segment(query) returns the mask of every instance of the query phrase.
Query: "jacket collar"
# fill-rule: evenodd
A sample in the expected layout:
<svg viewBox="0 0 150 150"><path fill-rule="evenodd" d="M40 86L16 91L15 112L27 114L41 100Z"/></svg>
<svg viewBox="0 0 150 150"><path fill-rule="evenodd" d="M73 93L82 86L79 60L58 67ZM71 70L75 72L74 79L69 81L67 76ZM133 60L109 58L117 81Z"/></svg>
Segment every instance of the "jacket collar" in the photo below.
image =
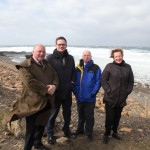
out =
<svg viewBox="0 0 150 150"><path fill-rule="evenodd" d="M113 62L114 64L121 67L122 66L126 63L125 62L124 60L119 64L114 61Z"/></svg>
<svg viewBox="0 0 150 150"><path fill-rule="evenodd" d="M91 61L88 61L84 67L86 69L87 69L92 66L94 62L92 61L94 60L89 60Z"/></svg>
<svg viewBox="0 0 150 150"><path fill-rule="evenodd" d="M66 58L68 55L68 53L67 49L63 52L56 51L58 50L56 48L53 52L54 56L61 59Z"/></svg>
<svg viewBox="0 0 150 150"><path fill-rule="evenodd" d="M25 55L26 59L18 64L16 66L17 70L18 69L21 67L26 67L24 68L31 66L32 63L37 63L35 64L40 65L33 59L32 55L26 55L26 57ZM42 62L43 62L43 64L47 63L47 60L44 59ZM45 65L44 64L44 66L45 66Z"/></svg>

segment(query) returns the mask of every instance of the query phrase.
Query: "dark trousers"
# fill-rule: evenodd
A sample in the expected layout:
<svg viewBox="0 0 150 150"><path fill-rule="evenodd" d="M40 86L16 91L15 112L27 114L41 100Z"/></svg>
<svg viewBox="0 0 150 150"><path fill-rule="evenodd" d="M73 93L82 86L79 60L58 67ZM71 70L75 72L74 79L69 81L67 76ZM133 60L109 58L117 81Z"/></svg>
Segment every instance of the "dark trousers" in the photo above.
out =
<svg viewBox="0 0 150 150"><path fill-rule="evenodd" d="M41 114L43 112L48 110L49 109L50 109L48 105L44 108L44 109L34 114L27 117L26 118L26 126L25 141L24 150L31 150L33 145L38 146L39 146L43 143L41 141L45 127L46 126L36 125L36 120L39 114Z"/></svg>
<svg viewBox="0 0 150 150"><path fill-rule="evenodd" d="M111 134L111 130L115 133L117 133L118 125L119 127L119 122L121 117L121 113L123 109L123 107L111 107L111 106L107 104L105 105L106 113L105 128L106 128L105 135L108 136Z"/></svg>
<svg viewBox="0 0 150 150"><path fill-rule="evenodd" d="M69 127L71 119L71 113L72 99L71 92L66 99L58 99L56 95L56 97L54 101L53 108L52 112L47 124L47 133L48 137L52 136L54 135L54 131L55 121L58 114L61 106L62 106L63 111L64 125L62 131L63 129L64 133L66 133L70 132Z"/></svg>
<svg viewBox="0 0 150 150"><path fill-rule="evenodd" d="M94 114L95 102L81 102L77 101L77 105L78 117L78 124L77 131L82 131L80 132L85 131L86 136L87 135L91 135L91 137L93 133L94 121Z"/></svg>

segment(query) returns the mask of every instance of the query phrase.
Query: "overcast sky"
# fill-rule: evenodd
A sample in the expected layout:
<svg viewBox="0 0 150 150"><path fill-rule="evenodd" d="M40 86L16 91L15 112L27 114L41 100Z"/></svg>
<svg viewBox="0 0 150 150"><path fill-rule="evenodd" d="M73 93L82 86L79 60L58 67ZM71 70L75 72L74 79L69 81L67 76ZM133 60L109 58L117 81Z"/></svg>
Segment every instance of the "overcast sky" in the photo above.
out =
<svg viewBox="0 0 150 150"><path fill-rule="evenodd" d="M83 45L87 46L91 45L108 46L143 46L147 47L150 46L150 0L0 0L0 45L33 45L37 43L42 43L46 45L55 45L55 38L59 36L63 36L67 38L68 42L68 45Z"/></svg>

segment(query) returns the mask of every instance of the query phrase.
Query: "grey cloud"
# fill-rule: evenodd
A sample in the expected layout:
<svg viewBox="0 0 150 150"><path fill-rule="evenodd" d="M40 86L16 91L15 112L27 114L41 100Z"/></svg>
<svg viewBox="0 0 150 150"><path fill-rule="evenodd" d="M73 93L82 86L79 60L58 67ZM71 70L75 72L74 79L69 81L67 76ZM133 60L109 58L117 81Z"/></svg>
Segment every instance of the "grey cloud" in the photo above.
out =
<svg viewBox="0 0 150 150"><path fill-rule="evenodd" d="M34 1L28 0L24 1L16 0L8 0L6 4L0 2L0 8L1 12L0 19L1 20L0 27L1 38L0 45L23 44L32 44L36 42L43 42L44 44L48 44L55 40L56 36L63 35L67 37L70 44L75 45L104 45L108 46L110 45L141 46L150 46L148 39L150 39L150 9L149 11L150 1L148 0L139 1L135 0L128 0L124 1L116 0L91 0L82 0L84 1L76 0L63 0L65 1L57 0L38 0Z"/></svg>

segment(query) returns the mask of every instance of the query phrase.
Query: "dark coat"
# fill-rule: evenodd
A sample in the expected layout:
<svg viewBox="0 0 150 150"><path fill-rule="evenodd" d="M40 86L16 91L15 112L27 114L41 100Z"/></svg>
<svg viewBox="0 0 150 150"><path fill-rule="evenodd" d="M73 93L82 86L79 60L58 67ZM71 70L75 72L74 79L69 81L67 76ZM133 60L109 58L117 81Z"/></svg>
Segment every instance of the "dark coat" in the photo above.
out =
<svg viewBox="0 0 150 150"><path fill-rule="evenodd" d="M75 64L73 56L68 54L67 50L63 53L62 54L60 53L55 49L53 53L53 54L48 55L46 58L47 60L56 71L58 75L59 79L59 87L56 91L56 96L61 99L66 99L68 94L69 96L71 93L72 87L71 83L74 82L75 78Z"/></svg>
<svg viewBox="0 0 150 150"><path fill-rule="evenodd" d="M19 71L19 75L22 82L23 88L22 92L21 97L13 106L13 110L6 116L6 120L8 121L12 121L25 117L29 116L41 110L45 107L48 102L49 106L49 111L41 113L38 117L37 120L37 124L44 125L46 124L50 115L50 110L52 108L52 104L54 99L54 95L50 96L51 95L47 94L47 89L48 91L47 85L51 84L56 85L57 88L58 86L58 77L56 72L46 60L43 60L43 66L41 66L34 61L32 57L31 57L29 58L28 58L16 66L16 67Z"/></svg>
<svg viewBox="0 0 150 150"><path fill-rule="evenodd" d="M102 73L101 79L101 83L103 88L105 92L104 97L104 103L106 103L112 106L120 106L122 107L126 105L126 100L128 96L132 91L134 83L134 78L132 70L130 65L126 63L124 61L119 65L115 63L115 62L107 64Z"/></svg>

